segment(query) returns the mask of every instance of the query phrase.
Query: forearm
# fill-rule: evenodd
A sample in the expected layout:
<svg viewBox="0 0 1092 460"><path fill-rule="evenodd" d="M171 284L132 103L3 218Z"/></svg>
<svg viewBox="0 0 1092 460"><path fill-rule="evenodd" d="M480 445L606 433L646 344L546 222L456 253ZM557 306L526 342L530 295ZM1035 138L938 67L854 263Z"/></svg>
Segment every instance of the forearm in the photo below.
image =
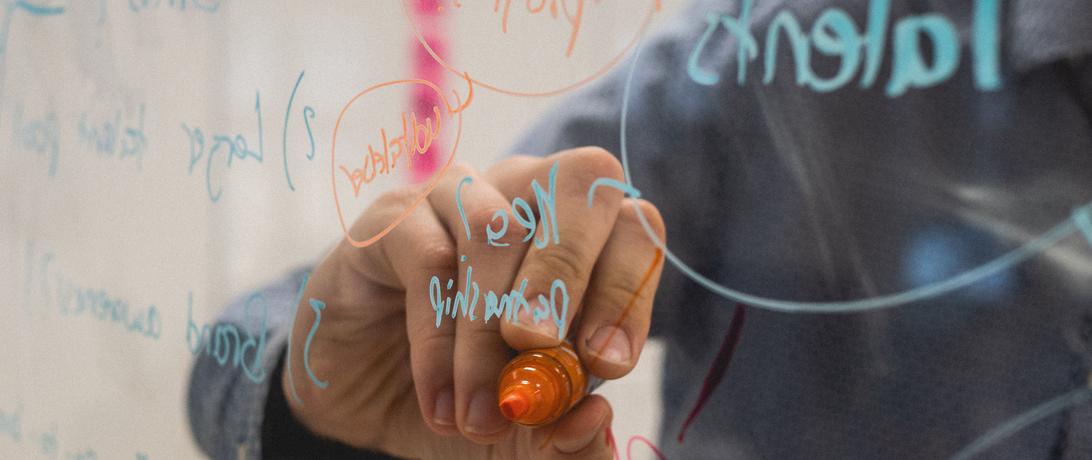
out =
<svg viewBox="0 0 1092 460"><path fill-rule="evenodd" d="M297 292L306 272L300 269L255 293L229 305L214 326L190 329L191 349L196 355L188 391L188 410L191 429L197 442L205 453L214 458L261 458L261 431L267 397L272 386L280 386L273 377L285 349Z"/></svg>

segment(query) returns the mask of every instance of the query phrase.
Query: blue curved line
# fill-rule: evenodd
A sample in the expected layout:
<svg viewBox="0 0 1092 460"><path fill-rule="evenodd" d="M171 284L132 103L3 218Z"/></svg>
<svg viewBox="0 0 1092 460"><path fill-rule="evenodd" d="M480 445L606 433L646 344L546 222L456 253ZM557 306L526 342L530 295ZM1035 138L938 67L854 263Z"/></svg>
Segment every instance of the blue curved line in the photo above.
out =
<svg viewBox="0 0 1092 460"><path fill-rule="evenodd" d="M313 160L315 153L315 142L308 116L313 121L315 117L315 110L310 106L305 106L303 112L305 125L308 135L310 147L310 151L307 155L307 160Z"/></svg>
<svg viewBox="0 0 1092 460"><path fill-rule="evenodd" d="M292 105L296 96L296 94L306 71L301 71L292 91L285 111L284 124L282 132L282 153L285 176L289 187L291 191L295 191L295 188L291 179L289 169L287 157L287 134Z"/></svg>
<svg viewBox="0 0 1092 460"><path fill-rule="evenodd" d="M588 208L592 208L594 195L597 188L602 185L618 189L632 198L639 198L641 195L640 191L629 184L608 178L600 178L595 180L589 189L588 194Z"/></svg>
<svg viewBox="0 0 1092 460"><path fill-rule="evenodd" d="M1089 243L1092 244L1092 206L1084 206L1076 210L1073 215L1073 220Z"/></svg>
<svg viewBox="0 0 1092 460"><path fill-rule="evenodd" d="M297 316L299 303L301 302L305 288L308 282L311 273L308 271L303 275L293 309L292 310L293 319L289 330L287 342L287 348L285 360L285 373L287 374L289 387L293 398L299 406L305 405L299 396L295 387L293 375L291 370L292 356L292 337L295 326L295 321Z"/></svg>
<svg viewBox="0 0 1092 460"><path fill-rule="evenodd" d="M1078 231L1078 225L1074 219L1067 219L1045 233L1020 247L990 262L945 280L894 294L843 302L811 302L789 301L756 296L726 287L700 274L675 255L656 235L639 206L634 205L639 221L652 242L663 251L666 259L687 276L712 292L733 301L768 310L792 313L834 313L855 312L894 307L939 296L968 286L1014 266L1044 251L1055 244ZM620 127L620 153L627 186L634 189L628 158L627 135L629 104L633 78L643 47L643 43L637 46L624 86Z"/></svg>
<svg viewBox="0 0 1092 460"><path fill-rule="evenodd" d="M33 4L25 0L19 0L14 3L15 8L23 9L32 15L41 16L50 16L63 14L66 8L62 7L55 7Z"/></svg>
<svg viewBox="0 0 1092 460"><path fill-rule="evenodd" d="M329 386L329 381L322 381L317 378L313 372L309 364L309 350L314 336L321 322L321 311L326 307L325 303L319 300L311 298L308 302L314 311L316 318L309 332L305 343L304 354L304 364L306 372L313 383L321 389L325 389Z"/></svg>
<svg viewBox="0 0 1092 460"><path fill-rule="evenodd" d="M1037 422L1050 416L1070 408L1084 403L1092 399L1092 388L1081 388L1055 398L1015 417L992 429L961 450L950 459L953 460L968 460L985 451L999 442Z"/></svg>
<svg viewBox="0 0 1092 460"><path fill-rule="evenodd" d="M464 185L473 183L473 178L470 176L465 176L459 182L456 189L456 200L457 208L463 224L467 239L469 242L471 239L471 235L466 213L461 198L461 191Z"/></svg>

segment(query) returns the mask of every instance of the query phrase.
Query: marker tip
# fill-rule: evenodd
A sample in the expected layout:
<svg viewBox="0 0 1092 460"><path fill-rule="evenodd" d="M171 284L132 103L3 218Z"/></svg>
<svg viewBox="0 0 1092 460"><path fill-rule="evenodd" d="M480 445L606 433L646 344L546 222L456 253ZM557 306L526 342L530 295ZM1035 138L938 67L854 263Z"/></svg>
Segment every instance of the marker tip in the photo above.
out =
<svg viewBox="0 0 1092 460"><path fill-rule="evenodd" d="M529 406L529 402L525 394L517 392L512 392L505 395L502 399L499 405L504 416L510 420L517 420L528 412Z"/></svg>

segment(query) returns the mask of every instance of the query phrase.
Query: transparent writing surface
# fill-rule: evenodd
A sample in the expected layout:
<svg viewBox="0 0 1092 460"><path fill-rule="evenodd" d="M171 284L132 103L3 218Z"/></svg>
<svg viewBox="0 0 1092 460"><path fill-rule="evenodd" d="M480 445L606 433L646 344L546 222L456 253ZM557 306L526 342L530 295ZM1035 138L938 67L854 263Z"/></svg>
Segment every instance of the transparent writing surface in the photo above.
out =
<svg viewBox="0 0 1092 460"><path fill-rule="evenodd" d="M1057 19L1057 36L1069 32L1064 12L999 0L925 6L894 0L848 2L543 0L539 1L394 0L320 3L217 0L4 0L0 15L0 171L3 311L5 372L0 373L0 456L7 458L182 458L255 456L261 451L261 406L230 399L282 386L289 406L303 411L311 398L345 391L324 348L345 323L341 299L317 295L329 254L382 252L420 229L421 215L439 211L453 254L439 269L424 263L413 285L390 283L433 329L530 327L576 343L597 308L592 273L631 272L601 322L620 331L642 316L653 333L632 375L580 388L608 397L614 411L610 450L631 458L779 455L818 449L833 456L881 452L973 459L1049 438L1088 404L1087 272L1092 232L1087 153L1087 82L1077 57L1034 49L1034 20ZM497 272L497 261L558 253L574 260L572 270ZM515 152L544 158L536 171L505 183L494 169ZM582 155L547 155L581 145L600 147L617 160L603 170ZM631 218L632 231L596 236L597 220L603 213ZM213 426L193 414L200 400L232 409ZM613 333L576 346L583 357L606 357ZM929 424L933 420L967 420L956 433ZM394 198L400 206L371 220L370 210ZM832 421L804 436L801 431L821 415ZM625 267L610 266L614 252L625 253ZM516 190L497 199L482 190ZM271 378L282 360L284 383ZM656 293L655 314L642 308ZM1075 436L1070 448L1092 445Z"/></svg>

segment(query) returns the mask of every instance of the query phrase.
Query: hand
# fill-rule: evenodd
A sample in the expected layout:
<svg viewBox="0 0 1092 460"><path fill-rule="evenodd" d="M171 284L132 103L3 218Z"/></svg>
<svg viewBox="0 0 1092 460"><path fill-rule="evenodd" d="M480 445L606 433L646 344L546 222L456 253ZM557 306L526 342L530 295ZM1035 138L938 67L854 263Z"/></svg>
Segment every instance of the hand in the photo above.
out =
<svg viewBox="0 0 1092 460"><path fill-rule="evenodd" d="M453 165L425 200L403 222L370 247L357 248L343 240L314 271L297 309L289 366L281 382L295 416L314 433L358 447L383 451L399 457L456 459L611 458L604 432L611 422L612 410L604 398L591 394L556 423L533 429L510 424L497 408L497 380L512 351L559 345L557 325L546 319L537 324L523 316L518 325L496 316L486 323L484 301L479 299L474 321L460 313L456 319L444 316L439 326L430 295L430 279L454 280L453 288L443 290L445 298L465 286L468 263L483 298L488 291L505 295L527 280L524 296L533 306L540 293L549 298L555 278L566 283L570 301L563 328L591 373L607 380L622 377L634 368L647 337L654 295L662 264L648 271L657 250L641 226L633 205L639 206L654 230L664 239L663 223L656 208L646 201L629 199L612 187L598 187L592 208L588 208L588 189L599 177L623 181L621 166L613 156L598 148L579 148L543 158L517 157L504 160L481 176L468 167ZM348 230L358 242L374 236L407 208L424 189L416 185L382 195ZM542 248L523 240L528 231L515 223L512 203L517 197L527 201L537 215L534 239L548 241ZM555 223L544 220L531 184L534 179L548 193L550 169L556 164ZM303 348L316 317L310 298L326 303L311 340L307 364L315 377L329 384L324 390L315 385L305 369ZM511 221L507 233L490 246L485 228L500 229L496 211L506 211ZM466 220L456 203L460 197ZM633 297L644 279L648 283ZM556 222L557 240L551 233ZM473 182L460 184L469 175Z"/></svg>

